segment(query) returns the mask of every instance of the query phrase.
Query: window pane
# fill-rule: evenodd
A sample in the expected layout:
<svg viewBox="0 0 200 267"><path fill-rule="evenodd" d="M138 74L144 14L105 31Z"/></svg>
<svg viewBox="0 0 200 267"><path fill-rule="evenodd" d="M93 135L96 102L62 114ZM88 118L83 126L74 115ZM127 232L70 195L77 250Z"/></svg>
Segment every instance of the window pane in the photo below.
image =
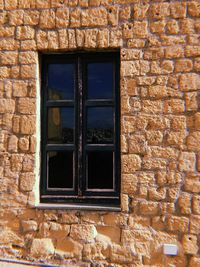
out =
<svg viewBox="0 0 200 267"><path fill-rule="evenodd" d="M48 111L48 143L73 143L74 139L74 109L72 108L60 108L56 107L54 108L49 108Z"/></svg>
<svg viewBox="0 0 200 267"><path fill-rule="evenodd" d="M88 66L88 80L87 85L88 91L87 95L88 99L111 99L113 96L113 64L108 62L109 63L89 63Z"/></svg>
<svg viewBox="0 0 200 267"><path fill-rule="evenodd" d="M53 151L48 153L48 188L72 188L73 186L73 152L71 151L64 151L66 152L61 151L59 152Z"/></svg>
<svg viewBox="0 0 200 267"><path fill-rule="evenodd" d="M87 109L87 142L90 143L96 144L103 143L107 144L109 143L113 143L114 124L113 119L113 108L109 107L92 107Z"/></svg>
<svg viewBox="0 0 200 267"><path fill-rule="evenodd" d="M87 153L87 175L88 189L113 189L113 152L111 151L92 151Z"/></svg>
<svg viewBox="0 0 200 267"><path fill-rule="evenodd" d="M56 100L73 99L74 97L74 64L50 64L48 67L48 98L51 100Z"/></svg>

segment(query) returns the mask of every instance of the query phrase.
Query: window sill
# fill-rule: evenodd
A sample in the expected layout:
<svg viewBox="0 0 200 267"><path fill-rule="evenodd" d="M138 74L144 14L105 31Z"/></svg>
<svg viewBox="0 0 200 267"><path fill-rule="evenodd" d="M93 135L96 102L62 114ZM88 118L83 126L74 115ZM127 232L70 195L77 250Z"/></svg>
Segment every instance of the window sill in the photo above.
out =
<svg viewBox="0 0 200 267"><path fill-rule="evenodd" d="M35 208L40 209L57 209L76 210L93 211L101 211L120 212L121 210L121 208L120 207L110 206L90 205L86 205L74 204L64 204L46 203L41 203L37 205L36 204Z"/></svg>

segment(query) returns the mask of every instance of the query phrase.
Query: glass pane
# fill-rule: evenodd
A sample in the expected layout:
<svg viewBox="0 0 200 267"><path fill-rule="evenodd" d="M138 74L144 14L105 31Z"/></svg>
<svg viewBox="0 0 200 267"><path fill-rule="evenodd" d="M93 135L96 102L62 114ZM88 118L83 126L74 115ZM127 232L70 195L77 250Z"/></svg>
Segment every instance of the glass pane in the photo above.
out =
<svg viewBox="0 0 200 267"><path fill-rule="evenodd" d="M113 189L113 152L111 151L90 151L92 152L88 152L87 159L87 170L88 172L87 177L88 185L88 189Z"/></svg>
<svg viewBox="0 0 200 267"><path fill-rule="evenodd" d="M72 188L73 186L73 152L71 151L64 151L66 152L60 151L51 151L53 152L48 152L48 188Z"/></svg>
<svg viewBox="0 0 200 267"><path fill-rule="evenodd" d="M60 108L56 107L54 108L49 108L48 111L48 143L73 143L74 139L74 109L72 108Z"/></svg>
<svg viewBox="0 0 200 267"><path fill-rule="evenodd" d="M88 92L88 96L87 94L88 99L111 99L113 96L113 64L108 62L109 63L89 63L88 66L88 80L87 84Z"/></svg>
<svg viewBox="0 0 200 267"><path fill-rule="evenodd" d="M113 143L114 124L113 119L113 108L111 107L92 107L87 109L87 142L90 143L94 144L105 143L103 144Z"/></svg>
<svg viewBox="0 0 200 267"><path fill-rule="evenodd" d="M50 64L48 67L48 98L51 100L60 100L69 99L69 100L74 98L74 64Z"/></svg>

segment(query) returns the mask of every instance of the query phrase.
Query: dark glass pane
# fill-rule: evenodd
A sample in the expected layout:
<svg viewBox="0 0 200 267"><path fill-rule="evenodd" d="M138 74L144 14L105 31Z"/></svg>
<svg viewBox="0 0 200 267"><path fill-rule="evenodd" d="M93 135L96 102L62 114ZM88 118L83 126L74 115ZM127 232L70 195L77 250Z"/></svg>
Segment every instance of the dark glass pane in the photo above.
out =
<svg viewBox="0 0 200 267"><path fill-rule="evenodd" d="M111 107L92 107L87 109L87 142L90 143L96 144L103 143L107 144L109 143L113 143L114 124L113 119L113 108Z"/></svg>
<svg viewBox="0 0 200 267"><path fill-rule="evenodd" d="M64 151L66 152L60 151L53 151L48 153L48 188L72 188L73 186L73 152L71 151Z"/></svg>
<svg viewBox="0 0 200 267"><path fill-rule="evenodd" d="M109 63L89 63L88 66L88 81L87 85L88 91L87 95L88 99L111 99L113 96L113 64L108 62Z"/></svg>
<svg viewBox="0 0 200 267"><path fill-rule="evenodd" d="M92 152L88 152L87 159L87 168L88 174L87 172L88 189L113 189L113 152L111 151L90 151Z"/></svg>
<svg viewBox="0 0 200 267"><path fill-rule="evenodd" d="M48 111L48 143L73 143L74 139L74 109L72 108L60 108L56 107L54 108L49 108Z"/></svg>
<svg viewBox="0 0 200 267"><path fill-rule="evenodd" d="M74 98L74 64L50 64L48 67L48 98L51 100L60 100L69 99L69 100Z"/></svg>

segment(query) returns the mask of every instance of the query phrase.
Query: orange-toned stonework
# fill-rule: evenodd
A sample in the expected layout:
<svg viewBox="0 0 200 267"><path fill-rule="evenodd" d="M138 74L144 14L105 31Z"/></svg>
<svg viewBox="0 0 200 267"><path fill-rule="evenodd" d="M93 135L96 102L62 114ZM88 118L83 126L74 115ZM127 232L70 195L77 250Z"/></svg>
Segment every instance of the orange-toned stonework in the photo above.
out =
<svg viewBox="0 0 200 267"><path fill-rule="evenodd" d="M33 261L69 266L73 263L77 266L154 267L200 267L200 194L200 24L200 1L130 0L0 0L0 187L0 258L8 258ZM121 212L56 209L41 209L35 207L38 198L39 156L39 127L40 77L38 54L43 51L60 52L75 50L108 50L120 48L121 60L121 71L120 89L121 95ZM163 247L166 243L178 245L178 256L167 256L163 254Z"/></svg>

